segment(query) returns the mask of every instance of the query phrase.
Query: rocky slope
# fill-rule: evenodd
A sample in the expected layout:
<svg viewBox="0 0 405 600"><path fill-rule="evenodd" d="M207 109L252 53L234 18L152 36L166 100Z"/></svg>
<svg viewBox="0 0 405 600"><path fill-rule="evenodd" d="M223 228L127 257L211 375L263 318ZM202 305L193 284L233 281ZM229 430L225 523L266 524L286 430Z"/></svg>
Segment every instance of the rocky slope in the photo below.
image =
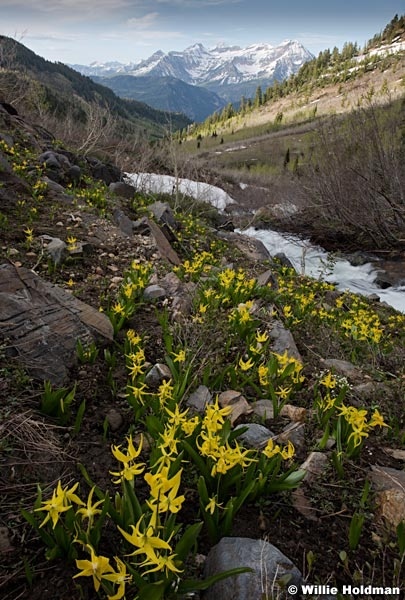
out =
<svg viewBox="0 0 405 600"><path fill-rule="evenodd" d="M387 307L337 292L330 286L303 278L276 262L254 242L222 229L224 217L187 199L174 207L139 194L114 166L68 151L42 128L26 121L7 104L0 106L0 225L1 229L0 304L1 367L0 372L1 465L0 484L2 503L0 550L4 572L0 581L2 599L59 600L95 597L95 587L103 597L126 593L128 597L159 588L158 598L169 597L176 585L191 577L200 584L224 569L252 566L253 572L211 587L200 597L244 600L276 585L280 599L286 596L281 582L275 583L280 570L291 585L328 580L340 589L344 585L384 586L394 598L403 581L404 532L402 527L404 500L404 317ZM180 559L186 540L176 546L177 563L171 553L156 582L137 558L128 537L137 543L135 490L147 516L155 496L148 496L148 481L162 448L170 456L180 443L184 444L172 470L183 464L181 487L172 487L170 501L180 504L167 521L177 520L176 540L205 523L200 536L192 535L189 555ZM219 470L220 460L193 461L204 437L190 453L193 426L204 427L215 413L221 418L203 434L213 441L218 427L223 433L222 459L230 460L237 450L243 451L232 471L244 491L242 496ZM129 497L112 480L138 470L128 522L124 508ZM87 570L90 540L99 557L91 563L120 565L121 581L111 565L98 580ZM351 423L342 414L358 415L355 429L363 434L357 451L340 432ZM265 495L249 493L268 475L268 464L278 473ZM115 555L135 565L139 577L130 583ZM177 434L166 447L164 437L175 422ZM173 543L170 535L159 543L162 556ZM39 484L44 493L33 512ZM173 567L182 569L180 578L171 579ZM210 498L205 499L205 487L214 481ZM168 410L155 408L164 397ZM61 500L65 503L50 506L47 499ZM169 525L156 528L154 540ZM251 476L260 460L262 471ZM139 454L142 465L132 464ZM78 534L87 544L76 543Z"/></svg>

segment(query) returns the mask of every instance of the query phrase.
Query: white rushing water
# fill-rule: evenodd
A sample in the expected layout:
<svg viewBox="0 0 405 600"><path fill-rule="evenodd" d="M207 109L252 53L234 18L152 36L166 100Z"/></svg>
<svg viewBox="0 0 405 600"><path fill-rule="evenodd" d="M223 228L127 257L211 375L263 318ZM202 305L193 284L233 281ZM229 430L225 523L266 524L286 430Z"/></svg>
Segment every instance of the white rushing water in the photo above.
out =
<svg viewBox="0 0 405 600"><path fill-rule="evenodd" d="M307 240L303 240L297 236L285 234L270 230L258 230L252 227L240 232L248 236L253 237L261 241L272 256L278 253L283 253L291 262L297 272L316 278L321 278L336 285L337 289L344 291L347 290L367 296L377 294L379 298L399 311L405 312L405 286L395 286L382 290L375 282L379 271L370 263L358 266L354 266L347 260L339 258L334 259L322 248L314 246Z"/></svg>
<svg viewBox="0 0 405 600"><path fill-rule="evenodd" d="M336 285L338 289L343 291L347 290L367 296L377 294L379 298L399 311L405 312L405 286L394 286L383 290L375 283L378 273L378 269L370 263L354 267L348 260L331 258L326 251L319 247L314 246L308 241L293 235L285 234L270 230L258 230L251 227L239 233L261 240L272 256L278 253L283 253L290 260L297 272L316 278L321 278ZM129 182L141 191L152 193L173 193L176 189L181 193L212 205L222 212L230 204L234 204L235 200L219 187L205 183L164 175L148 173L132 173L126 175Z"/></svg>

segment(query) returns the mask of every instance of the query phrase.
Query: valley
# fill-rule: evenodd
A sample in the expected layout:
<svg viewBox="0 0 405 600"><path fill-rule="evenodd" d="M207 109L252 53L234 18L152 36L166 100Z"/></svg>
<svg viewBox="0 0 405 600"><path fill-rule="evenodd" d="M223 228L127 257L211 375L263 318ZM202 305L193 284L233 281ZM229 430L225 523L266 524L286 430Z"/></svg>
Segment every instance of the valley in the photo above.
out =
<svg viewBox="0 0 405 600"><path fill-rule="evenodd" d="M344 600L348 589L368 600L380 595L395 600L403 593L405 553L405 366L405 314L383 301L399 287L405 256L405 57L403 49L386 56L376 50L405 41L404 17L396 17L367 45L369 58L358 60L354 43L305 62L294 74L208 116L201 123L124 98L64 64L46 61L11 38L0 37L0 593L2 600L257 600L323 599ZM361 273L370 276L370 254L385 266L372 296L353 293L327 280L326 273L342 266L359 287ZM283 247L298 235L331 251L329 255L317 252L318 270L309 277L312 248L300 248L290 262ZM158 52L150 63L167 65L176 55ZM187 56L205 55L206 49L197 43Z"/></svg>

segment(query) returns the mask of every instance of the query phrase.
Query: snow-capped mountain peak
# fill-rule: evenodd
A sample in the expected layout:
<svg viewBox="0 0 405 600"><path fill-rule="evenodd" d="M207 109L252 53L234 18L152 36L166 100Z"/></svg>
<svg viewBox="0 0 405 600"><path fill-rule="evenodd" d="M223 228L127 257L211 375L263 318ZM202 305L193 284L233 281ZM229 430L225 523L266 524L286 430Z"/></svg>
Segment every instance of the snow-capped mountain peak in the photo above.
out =
<svg viewBox="0 0 405 600"><path fill-rule="evenodd" d="M244 48L219 44L212 48L208 49L201 43L194 44L182 51L172 51L165 53L160 50L138 63L131 63L124 65L114 62L102 64L98 63L85 67L73 66L88 75L107 75L122 73L135 76L147 75L162 76L171 76L193 85L211 86L215 84L223 85L231 83L241 83L259 79L282 79L294 72L305 62L313 58L312 54L298 42L293 40L285 40L278 46L273 46L268 43L259 43L250 45Z"/></svg>

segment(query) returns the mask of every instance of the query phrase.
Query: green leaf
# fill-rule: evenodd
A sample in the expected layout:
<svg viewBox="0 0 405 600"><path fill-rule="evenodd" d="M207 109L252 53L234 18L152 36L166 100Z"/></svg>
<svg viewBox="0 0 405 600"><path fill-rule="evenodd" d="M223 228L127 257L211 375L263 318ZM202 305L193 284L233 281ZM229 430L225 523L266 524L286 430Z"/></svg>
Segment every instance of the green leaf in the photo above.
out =
<svg viewBox="0 0 405 600"><path fill-rule="evenodd" d="M396 529L399 551L401 558L405 553L405 521L401 521L398 525Z"/></svg>
<svg viewBox="0 0 405 600"><path fill-rule="evenodd" d="M175 548L174 553L177 555L178 559L184 562L189 554L194 544L196 544L199 535L203 524L202 522L198 522L188 527L177 544Z"/></svg>
<svg viewBox="0 0 405 600"><path fill-rule="evenodd" d="M184 448L199 470L201 474L205 479L205 480L209 482L212 480L210 472L205 462L201 456L196 451L186 440L182 440L181 443Z"/></svg>
<svg viewBox="0 0 405 600"><path fill-rule="evenodd" d="M138 600L160 600L164 599L164 594L166 586L168 582L167 581L160 581L155 583L151 583L146 585L140 589L137 596Z"/></svg>
<svg viewBox="0 0 405 600"><path fill-rule="evenodd" d="M80 431L86 406L86 400L84 399L81 403L78 410L75 420L73 432L76 436Z"/></svg>
<svg viewBox="0 0 405 600"><path fill-rule="evenodd" d="M189 593L200 590L205 590L217 582L232 576L235 576L240 574L249 572L253 572L253 569L246 567L241 567L237 568L234 568L206 578L203 580L187 580L180 583L178 588L178 592L184 594Z"/></svg>
<svg viewBox="0 0 405 600"><path fill-rule="evenodd" d="M267 490L271 492L289 490L296 488L304 477L307 471L304 470L296 470L286 476L281 478L277 480L272 480L267 487Z"/></svg>

